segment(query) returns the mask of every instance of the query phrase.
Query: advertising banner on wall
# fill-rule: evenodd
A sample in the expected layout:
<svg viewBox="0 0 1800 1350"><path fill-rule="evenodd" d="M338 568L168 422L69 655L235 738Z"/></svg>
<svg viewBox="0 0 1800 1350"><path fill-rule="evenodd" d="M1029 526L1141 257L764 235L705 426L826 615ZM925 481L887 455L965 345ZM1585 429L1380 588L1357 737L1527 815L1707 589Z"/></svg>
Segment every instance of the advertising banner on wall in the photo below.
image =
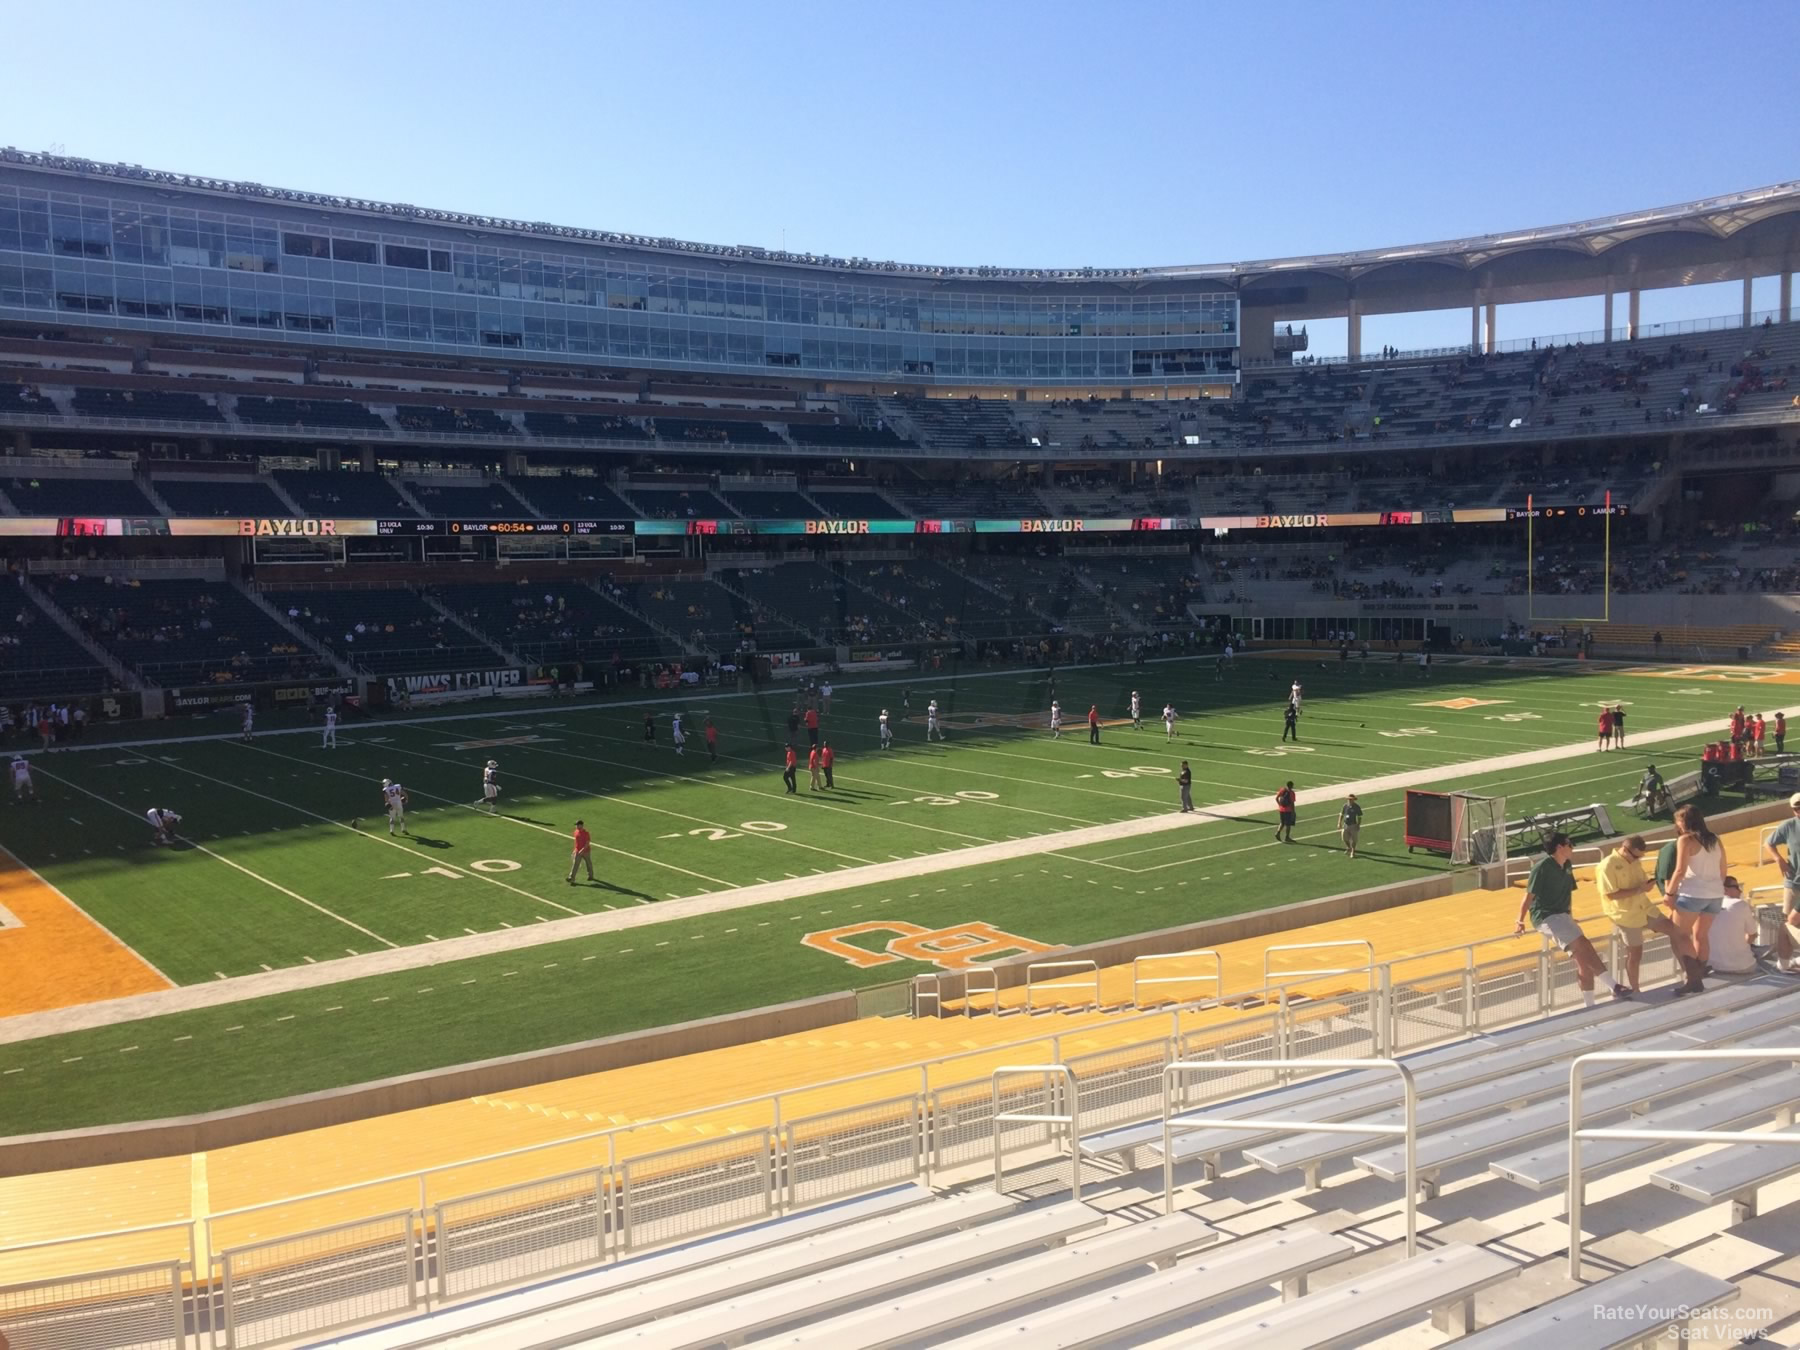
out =
<svg viewBox="0 0 1800 1350"><path fill-rule="evenodd" d="M460 693L478 693L483 691L523 686L526 672L516 666L486 669L387 676L385 681L390 699L404 692L416 696L427 696Z"/></svg>

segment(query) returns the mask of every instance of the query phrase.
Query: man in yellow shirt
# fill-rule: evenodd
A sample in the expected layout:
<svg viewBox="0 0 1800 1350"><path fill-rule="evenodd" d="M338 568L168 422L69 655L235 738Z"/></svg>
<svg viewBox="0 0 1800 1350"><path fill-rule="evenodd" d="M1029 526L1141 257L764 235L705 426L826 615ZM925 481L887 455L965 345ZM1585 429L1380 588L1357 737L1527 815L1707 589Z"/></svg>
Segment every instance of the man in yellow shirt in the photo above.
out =
<svg viewBox="0 0 1800 1350"><path fill-rule="evenodd" d="M1641 860L1649 847L1641 836L1633 835L1621 841L1617 848L1602 861L1597 870L1596 883L1600 893L1603 913L1612 923L1625 949L1623 983L1635 992L1639 990L1640 965L1646 930L1664 935L1685 969L1694 954L1680 930L1656 908L1653 888L1644 875Z"/></svg>

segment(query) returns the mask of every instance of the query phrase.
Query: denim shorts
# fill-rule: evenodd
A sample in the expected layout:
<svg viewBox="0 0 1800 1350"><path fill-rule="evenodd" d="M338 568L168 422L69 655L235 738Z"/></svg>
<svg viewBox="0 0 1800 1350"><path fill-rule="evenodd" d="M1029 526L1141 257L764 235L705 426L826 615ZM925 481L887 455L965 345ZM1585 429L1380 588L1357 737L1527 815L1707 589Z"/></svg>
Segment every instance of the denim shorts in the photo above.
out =
<svg viewBox="0 0 1800 1350"><path fill-rule="evenodd" d="M1717 914L1722 912L1723 898L1701 898L1678 894L1675 901L1675 908L1680 912L1702 914Z"/></svg>

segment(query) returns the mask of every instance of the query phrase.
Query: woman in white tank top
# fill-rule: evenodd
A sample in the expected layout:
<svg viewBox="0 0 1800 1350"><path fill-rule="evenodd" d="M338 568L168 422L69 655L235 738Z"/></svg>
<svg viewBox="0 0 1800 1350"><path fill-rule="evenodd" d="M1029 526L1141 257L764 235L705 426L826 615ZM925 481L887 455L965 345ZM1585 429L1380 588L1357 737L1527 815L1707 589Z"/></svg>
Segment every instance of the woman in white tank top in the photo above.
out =
<svg viewBox="0 0 1800 1350"><path fill-rule="evenodd" d="M1691 804L1681 807L1674 820L1681 832L1675 864L1665 896L1673 921L1688 934L1700 963L1708 960L1707 932L1714 916L1722 911L1724 898L1724 879L1729 870L1721 839L1709 829L1700 810ZM1698 982L1690 980L1690 988Z"/></svg>

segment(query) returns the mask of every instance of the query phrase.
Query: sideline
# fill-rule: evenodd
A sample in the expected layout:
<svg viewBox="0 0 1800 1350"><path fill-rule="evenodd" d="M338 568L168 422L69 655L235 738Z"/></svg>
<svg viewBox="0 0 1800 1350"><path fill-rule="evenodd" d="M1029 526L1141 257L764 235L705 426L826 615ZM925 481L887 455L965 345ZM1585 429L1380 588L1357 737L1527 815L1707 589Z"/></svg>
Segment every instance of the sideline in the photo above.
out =
<svg viewBox="0 0 1800 1350"><path fill-rule="evenodd" d="M0 1045L325 986L373 976L432 967L455 961L820 894L1058 852L1093 844L1204 827L1210 823L1258 817L1270 811L1270 797L1259 796L1185 815L1173 810L1153 816L987 844L884 863L746 886L724 892L662 902L651 907L601 912L364 955L0 1020ZM1444 780L1443 769L1415 769L1297 792L1300 806L1334 802L1351 792L1366 794ZM1455 765L1454 776L1460 779L1593 754L1591 743L1581 741ZM1713 719L1637 735L1636 745L1691 739L1717 730Z"/></svg>
<svg viewBox="0 0 1800 1350"><path fill-rule="evenodd" d="M489 698L485 711L404 718L381 716L339 729L351 742L362 738L360 733L402 726L421 726L512 717L524 718L609 711L622 708L702 704L711 701L760 698L797 691L797 686L772 682L763 688L741 691L703 690L693 693L602 700L591 695L581 702L551 700L531 707ZM840 673L843 688L917 687L937 681L952 686L964 681L1026 677L1029 683L1047 679L1043 666L1008 666L997 669L966 672L916 672L903 679L857 679L854 671ZM126 740L105 740L58 747L54 750L24 749L17 752L26 756L113 751L217 741L242 741L240 731L230 731ZM1455 656L1433 661L1433 670L1511 666L1548 673L1575 667L1578 662L1565 658ZM1316 659L1317 653L1307 649L1272 648L1246 651L1239 660ZM1660 668L1644 668L1638 663L1600 661L1580 663L1584 670L1636 675L1660 673ZM1055 667L1058 674L1077 671L1127 671L1134 668L1130 662L1086 662ZM305 726L258 730L253 740L279 736L321 736L322 725L310 723ZM1208 653L1147 657L1146 666L1206 662Z"/></svg>

